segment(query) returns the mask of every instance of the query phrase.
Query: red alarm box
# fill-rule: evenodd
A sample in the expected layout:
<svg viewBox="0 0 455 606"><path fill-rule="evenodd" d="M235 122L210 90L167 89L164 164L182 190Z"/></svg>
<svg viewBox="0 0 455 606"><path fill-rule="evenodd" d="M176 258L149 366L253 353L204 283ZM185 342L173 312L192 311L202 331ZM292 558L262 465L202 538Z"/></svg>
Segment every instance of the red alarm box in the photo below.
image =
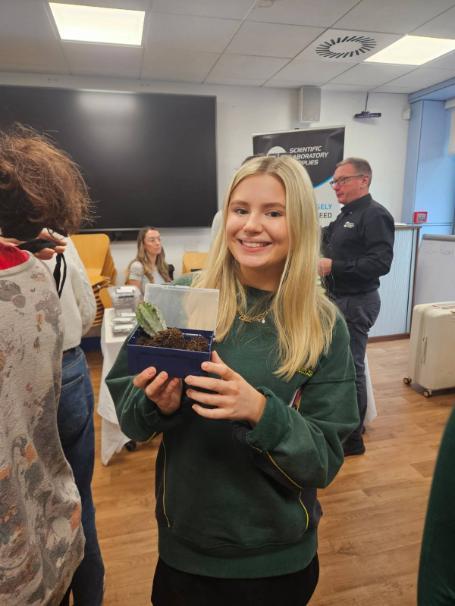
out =
<svg viewBox="0 0 455 606"><path fill-rule="evenodd" d="M427 222L428 212L426 211L415 211L413 214L413 223L416 224L425 223Z"/></svg>

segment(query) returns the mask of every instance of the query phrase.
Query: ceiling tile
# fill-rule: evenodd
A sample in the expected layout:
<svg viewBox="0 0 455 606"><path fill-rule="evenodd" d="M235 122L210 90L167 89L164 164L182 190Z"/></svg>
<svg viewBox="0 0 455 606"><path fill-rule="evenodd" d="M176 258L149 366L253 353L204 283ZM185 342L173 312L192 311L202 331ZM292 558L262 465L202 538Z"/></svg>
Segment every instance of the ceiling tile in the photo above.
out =
<svg viewBox="0 0 455 606"><path fill-rule="evenodd" d="M417 29L413 33L417 35L442 37L445 38L455 38L455 7L454 7L435 18L429 21Z"/></svg>
<svg viewBox="0 0 455 606"><path fill-rule="evenodd" d="M231 86L250 86L259 87L263 84L264 80L262 79L252 79L230 78L218 77L210 76L205 83L212 84Z"/></svg>
<svg viewBox="0 0 455 606"><path fill-rule="evenodd" d="M291 82L299 82L299 85L309 84L314 85L320 85L327 82L350 67L345 63L333 63L318 61L310 61L294 60L287 65L276 74L274 75L273 80L276 82L282 81Z"/></svg>
<svg viewBox="0 0 455 606"><path fill-rule="evenodd" d="M276 78L272 78L263 84L264 87L278 88L295 89L302 87L302 82L300 80L288 81L281 81L274 79Z"/></svg>
<svg viewBox="0 0 455 606"><path fill-rule="evenodd" d="M294 25L300 25L330 27L351 8L357 4L358 0L275 0L272 6L264 8L256 7L249 15L247 19L254 21L278 23Z"/></svg>
<svg viewBox="0 0 455 606"><path fill-rule="evenodd" d="M413 92L444 81L451 78L451 73L449 70L433 69L426 67L420 67L388 83L391 87L411 87Z"/></svg>
<svg viewBox="0 0 455 606"><path fill-rule="evenodd" d="M326 31L318 38L309 45L296 59L318 60L336 63L360 63L373 54L389 45L401 37L398 35L374 33L367 31L358 31L333 29Z"/></svg>
<svg viewBox="0 0 455 606"><path fill-rule="evenodd" d="M403 94L407 94L415 92L417 90L415 85L402 86L395 85L392 83L386 84L376 88L374 91L376 93L386 93Z"/></svg>
<svg viewBox="0 0 455 606"><path fill-rule="evenodd" d="M353 86L376 87L405 74L412 70L413 66L396 65L376 64L362 63L351 68L333 79L333 84L344 84Z"/></svg>
<svg viewBox="0 0 455 606"><path fill-rule="evenodd" d="M225 48L240 25L240 21L226 19L208 18L157 13L153 13L150 18L145 44L146 48L150 47L163 49L188 50L220 53Z"/></svg>
<svg viewBox="0 0 455 606"><path fill-rule="evenodd" d="M89 0L67 0L75 3L147 11L143 48L109 45L96 45L61 42L46 0L0 0L0 71L4 73L42 73L56 78L62 75L85 75L140 79L194 82L221 82L225 84L295 88L305 84L319 86L332 85L349 89L360 86L365 90L414 91L455 76L455 52L435 60L416 70L400 71L405 66L384 66L377 64L366 67L363 61L368 55L383 48L400 37L403 31L413 27L412 33L446 37L455 36L455 0L328 0L233 0ZM377 45L367 53L362 53L336 57L317 54L315 49L322 44L322 50L339 51L350 42L360 44L367 38L373 38ZM342 40L351 33L355 40Z"/></svg>
<svg viewBox="0 0 455 606"><path fill-rule="evenodd" d="M441 69L445 69L453 71L455 74L455 51L447 54L426 64L426 67Z"/></svg>
<svg viewBox="0 0 455 606"><path fill-rule="evenodd" d="M262 82L271 77L286 63L286 59L267 57L260 57L230 54L228 55L223 55L214 67L206 81L213 82L223 79L254 80Z"/></svg>
<svg viewBox="0 0 455 606"><path fill-rule="evenodd" d="M177 81L194 82L203 83L210 70L220 55L216 53L207 53L196 51L158 51L153 53L148 53L143 66L141 77L144 79Z"/></svg>
<svg viewBox="0 0 455 606"><path fill-rule="evenodd" d="M337 22L336 26L344 29L365 30L388 33L408 33L448 8L454 5L453 0L408 0L363 0Z"/></svg>
<svg viewBox="0 0 455 606"><path fill-rule="evenodd" d="M239 30L236 34L226 50L228 52L251 55L284 57L291 58L303 50L306 46L320 35L324 31L320 28L284 25L267 23L244 22Z"/></svg>
<svg viewBox="0 0 455 606"><path fill-rule="evenodd" d="M187 15L239 19L243 19L255 2L254 0L158 0L154 0L152 7L152 12L158 12Z"/></svg>
<svg viewBox="0 0 455 606"><path fill-rule="evenodd" d="M131 78L139 78L142 59L143 49L135 47L81 43L65 42L63 46L65 55L69 64L70 70L73 75L91 75L102 74L105 76L115 76Z"/></svg>
<svg viewBox="0 0 455 606"><path fill-rule="evenodd" d="M113 8L129 10L141 10L146 11L149 6L149 0L49 0L59 3L67 3L77 5L83 5L103 7L106 8ZM31 1L36 2L36 0ZM43 0L47 2L48 0Z"/></svg>
<svg viewBox="0 0 455 606"><path fill-rule="evenodd" d="M329 82L321 87L325 90L328 90L344 92L366 92L364 86L360 85L337 84L333 82Z"/></svg>
<svg viewBox="0 0 455 606"><path fill-rule="evenodd" d="M0 2L0 70L35 71L42 71L48 73L67 73L68 71L57 34L45 5L31 0L25 0L21 2Z"/></svg>

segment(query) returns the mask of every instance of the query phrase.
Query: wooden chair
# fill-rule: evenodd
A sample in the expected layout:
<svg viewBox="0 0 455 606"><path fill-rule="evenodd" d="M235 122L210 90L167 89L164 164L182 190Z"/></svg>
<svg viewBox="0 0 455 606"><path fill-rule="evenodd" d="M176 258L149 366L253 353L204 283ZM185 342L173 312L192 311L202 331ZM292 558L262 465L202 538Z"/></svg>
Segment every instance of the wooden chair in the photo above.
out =
<svg viewBox="0 0 455 606"><path fill-rule="evenodd" d="M205 267L207 261L208 253L206 252L189 251L184 253L182 260L182 274L188 273L202 269Z"/></svg>
<svg viewBox="0 0 455 606"><path fill-rule="evenodd" d="M110 239L106 234L100 233L96 234L79 234L71 236L73 242L85 267L95 295L97 306L97 311L93 326L97 326L101 325L105 307L109 296L107 292L103 292L102 299L99 292L114 282L116 275L116 271L110 249Z"/></svg>

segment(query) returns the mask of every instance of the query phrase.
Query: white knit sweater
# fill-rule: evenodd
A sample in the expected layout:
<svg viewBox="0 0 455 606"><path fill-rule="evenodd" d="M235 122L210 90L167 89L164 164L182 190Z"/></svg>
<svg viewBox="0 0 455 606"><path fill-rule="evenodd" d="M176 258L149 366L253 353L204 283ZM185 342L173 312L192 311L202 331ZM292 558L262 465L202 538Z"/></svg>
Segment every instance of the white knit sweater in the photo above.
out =
<svg viewBox="0 0 455 606"><path fill-rule="evenodd" d="M60 392L62 356L62 332L60 306L52 278L42 263L31 256L26 262L14 267L0 271L0 416L0 604L11 606L51 606L59 604L83 553L84 539L80 522L81 506L71 470L63 454L57 430L57 408Z"/></svg>
<svg viewBox="0 0 455 606"><path fill-rule="evenodd" d="M64 334L63 347L64 351L79 345L82 337L91 327L96 314L96 301L84 266L79 256L75 246L70 238L64 238L67 245L64 253L67 265L67 275L66 280L61 297L61 303L63 319L63 330ZM55 256L52 260L45 262L52 274L55 267Z"/></svg>

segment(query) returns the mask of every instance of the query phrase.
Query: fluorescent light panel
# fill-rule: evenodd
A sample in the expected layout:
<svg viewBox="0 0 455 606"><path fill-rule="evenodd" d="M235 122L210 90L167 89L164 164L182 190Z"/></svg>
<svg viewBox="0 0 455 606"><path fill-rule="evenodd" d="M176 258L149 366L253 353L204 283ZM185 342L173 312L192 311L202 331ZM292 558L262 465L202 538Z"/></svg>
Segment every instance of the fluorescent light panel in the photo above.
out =
<svg viewBox="0 0 455 606"><path fill-rule="evenodd" d="M415 65L421 65L454 50L455 50L455 39L446 39L407 35L366 59L365 62L373 62L394 64Z"/></svg>
<svg viewBox="0 0 455 606"><path fill-rule="evenodd" d="M142 41L143 26L145 11L105 8L93 6L62 4L54 2L49 3L61 39L65 40L140 46Z"/></svg>

